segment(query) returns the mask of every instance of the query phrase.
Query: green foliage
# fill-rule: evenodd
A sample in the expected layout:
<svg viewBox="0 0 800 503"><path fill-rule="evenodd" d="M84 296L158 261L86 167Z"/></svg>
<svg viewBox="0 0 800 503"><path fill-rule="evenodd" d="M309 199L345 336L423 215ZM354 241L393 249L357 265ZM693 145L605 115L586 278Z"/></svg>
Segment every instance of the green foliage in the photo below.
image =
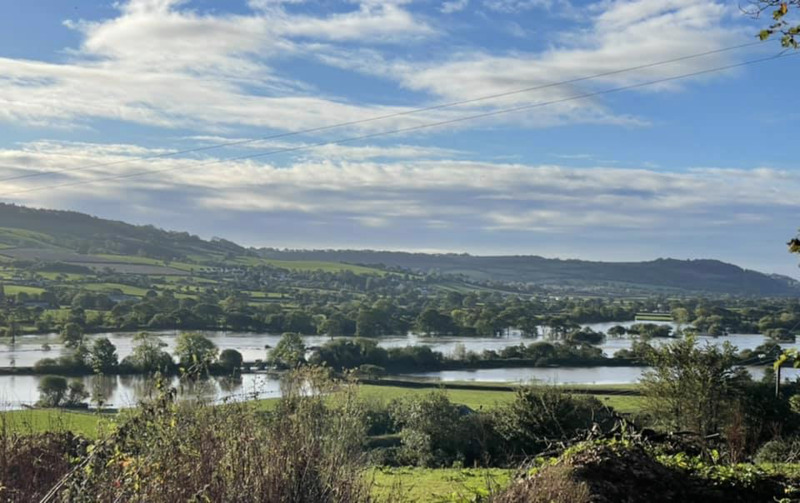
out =
<svg viewBox="0 0 800 503"><path fill-rule="evenodd" d="M94 340L89 353L89 364L95 373L107 373L115 371L119 364L116 348L108 338L103 337Z"/></svg>
<svg viewBox="0 0 800 503"><path fill-rule="evenodd" d="M539 453L554 444L575 441L591 430L604 431L613 425L613 412L594 397L570 395L554 387L527 386L517 391L515 399L492 413L495 427L499 436L503 440L506 453L511 456L527 456Z"/></svg>
<svg viewBox="0 0 800 503"><path fill-rule="evenodd" d="M419 331L428 335L435 334L451 334L458 331L452 319L449 315L441 313L435 309L429 308L422 311L417 318L416 322L416 326Z"/></svg>
<svg viewBox="0 0 800 503"><path fill-rule="evenodd" d="M672 429L687 429L703 436L719 431L725 419L725 414L733 391L735 355L733 347L727 342L721 346L699 346L694 338L688 337L657 348L651 348L646 358L652 369L645 372L641 380L642 389L646 399L645 411L661 424Z"/></svg>
<svg viewBox="0 0 800 503"><path fill-rule="evenodd" d="M567 336L566 341L572 344L601 344L605 338L605 334L593 330L587 327L576 331L570 332Z"/></svg>
<svg viewBox="0 0 800 503"><path fill-rule="evenodd" d="M274 348L269 352L268 359L268 363L278 368L287 369L295 368L304 363L306 348L301 336L297 333L293 332L285 332Z"/></svg>
<svg viewBox="0 0 800 503"><path fill-rule="evenodd" d="M177 338L175 351L180 365L188 372L194 374L207 371L217 356L217 349L213 342L201 334L192 332L182 332Z"/></svg>
<svg viewBox="0 0 800 503"><path fill-rule="evenodd" d="M645 339L654 338L663 338L672 336L672 327L668 325L648 323L637 323L627 329L627 333L639 335Z"/></svg>
<svg viewBox="0 0 800 503"><path fill-rule="evenodd" d="M450 401L446 393L440 391L436 391L395 404L392 412L395 423L401 428L402 449L399 456L405 463L421 466L449 466L456 462L463 464L467 461L476 458L474 442L478 442L476 424L471 416L471 411Z"/></svg>
<svg viewBox="0 0 800 503"><path fill-rule="evenodd" d="M758 18L764 13L770 14L773 22L766 28L761 30L758 34L758 38L762 41L768 40L774 35L779 35L781 44L783 47L796 49L800 48L800 41L797 39L800 34L800 24L797 24L789 19L791 11L800 7L800 1L796 0L757 0L751 4L751 8L747 11L753 18Z"/></svg>
<svg viewBox="0 0 800 503"><path fill-rule="evenodd" d="M44 407L59 407L63 402L67 394L68 386L67 379L59 376L44 376L40 381L38 385L38 389L40 396L38 404Z"/></svg>
<svg viewBox="0 0 800 503"><path fill-rule="evenodd" d="M71 375L80 375L92 370L90 366L90 353L86 346L82 344L67 352L67 353L56 358L45 358L36 362L34 366L34 373L39 374L50 374L48 373Z"/></svg>
<svg viewBox="0 0 800 503"><path fill-rule="evenodd" d="M158 372L167 373L175 366L172 357L162 349L165 345L159 338L152 334L147 332L140 332L134 338L135 345L131 354L123 360L122 367L138 372L145 373L154 373Z"/></svg>
<svg viewBox="0 0 800 503"><path fill-rule="evenodd" d="M796 463L800 462L800 438L794 437L782 438L766 442L758 451L755 457L756 463Z"/></svg>
<svg viewBox="0 0 800 503"><path fill-rule="evenodd" d="M62 340L68 348L74 348L81 344L83 337L83 328L78 323L70 322L64 326L61 332L61 336Z"/></svg>
<svg viewBox="0 0 800 503"><path fill-rule="evenodd" d="M68 382L66 378L58 376L43 376L40 381L38 387L40 398L37 404L41 407L75 407L80 405L89 395L81 381L75 380Z"/></svg>
<svg viewBox="0 0 800 503"><path fill-rule="evenodd" d="M234 349L228 348L221 352L218 359L218 365L225 371L230 373L234 372L238 372L241 368L243 361L243 357L241 353Z"/></svg>
<svg viewBox="0 0 800 503"><path fill-rule="evenodd" d="M274 410L266 417L248 404L229 404L223 407L207 407L174 401L174 392L167 392L155 401L145 404L119 425L115 432L89 446L87 455L79 459L82 469L71 471L57 493L59 501L79 502L100 501L144 501L158 503L181 501L261 501L266 503L292 501L356 503L369 500L369 483L362 477L363 461L361 446L364 425L361 406L347 385L335 386L312 372L294 376L285 388L286 394Z"/></svg>

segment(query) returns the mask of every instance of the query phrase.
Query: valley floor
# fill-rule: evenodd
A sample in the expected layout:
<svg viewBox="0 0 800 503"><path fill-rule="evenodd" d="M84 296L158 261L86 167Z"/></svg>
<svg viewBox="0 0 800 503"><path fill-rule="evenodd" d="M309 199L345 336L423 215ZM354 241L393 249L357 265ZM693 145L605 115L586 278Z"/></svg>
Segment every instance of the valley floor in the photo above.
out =
<svg viewBox="0 0 800 503"><path fill-rule="evenodd" d="M96 438L99 433L113 426L117 415L116 411L101 412L54 409L29 409L0 412L0 427L8 431L22 433L36 433L50 431L70 431L76 434L90 438ZM363 384L359 386L359 392L363 398L388 402L393 399L424 394L434 389L446 389L449 397L455 403L461 404L476 410L487 410L513 400L514 393L509 386L509 391L481 390L480 387L496 387L498 383L481 383L471 382L467 385L472 389L448 389L446 385L425 388L397 386L382 386ZM636 389L636 385L588 385L573 388L576 392L592 394L605 404L622 413L634 413L639 412L642 396L615 393L619 391L630 391ZM258 406L268 410L274 406L279 399L272 398L257 401ZM447 383L451 385L460 383Z"/></svg>

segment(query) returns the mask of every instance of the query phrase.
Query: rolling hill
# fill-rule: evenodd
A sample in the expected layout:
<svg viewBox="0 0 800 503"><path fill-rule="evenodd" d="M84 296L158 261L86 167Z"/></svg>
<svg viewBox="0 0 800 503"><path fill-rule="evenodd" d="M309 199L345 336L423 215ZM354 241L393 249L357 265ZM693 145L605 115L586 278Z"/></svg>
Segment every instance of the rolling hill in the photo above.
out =
<svg viewBox="0 0 800 503"><path fill-rule="evenodd" d="M362 250L279 250L271 248L251 249L222 239L205 240L185 232L166 231L152 226L140 226L95 217L77 212L37 209L0 203L0 254L8 260L25 260L82 264L98 269L114 264L117 272L148 275L147 268L161 268L169 266L169 270L150 271L154 274L184 274L194 264L228 263L232 265L293 264L306 270L325 269L318 264L351 264L350 269L355 272L387 268L465 278L469 281L526 284L557 292L636 293L702 293L759 296L787 296L800 294L800 283L787 277L760 273L716 260L689 260L661 259L644 262L605 262L553 259L533 255L521 256L476 256L465 254L431 254Z"/></svg>
<svg viewBox="0 0 800 503"><path fill-rule="evenodd" d="M245 248L225 240L204 240L185 232L170 232L151 226L139 226L117 221L103 219L76 212L40 209L0 203L0 248L48 248L69 250L80 253L131 255L163 260L177 260L195 256L206 259L248 254Z"/></svg>
<svg viewBox="0 0 800 503"><path fill-rule="evenodd" d="M657 292L704 292L718 294L772 296L797 295L800 291L800 283L788 277L761 273L716 260L705 259L695 260L660 259L643 262L605 262L553 259L536 256L476 256L465 254L430 254L380 251L324 250L315 251L262 249L261 254L266 257L287 260L321 260L406 269L423 272L436 272L443 274L462 275L475 280L515 283L530 283L551 289L570 290L578 289L587 290L623 290L627 289Z"/></svg>

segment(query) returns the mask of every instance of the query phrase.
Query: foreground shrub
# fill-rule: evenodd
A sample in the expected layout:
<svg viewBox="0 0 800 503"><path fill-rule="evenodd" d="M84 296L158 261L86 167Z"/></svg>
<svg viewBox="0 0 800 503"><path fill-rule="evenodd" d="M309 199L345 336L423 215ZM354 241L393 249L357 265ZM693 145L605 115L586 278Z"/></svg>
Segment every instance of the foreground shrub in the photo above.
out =
<svg viewBox="0 0 800 503"><path fill-rule="evenodd" d="M511 459L536 455L556 445L563 445L585 438L590 431L601 432L610 429L614 422L613 412L594 397L569 395L554 387L540 387L530 386L518 390L515 398L512 402L493 413L493 424L504 445L505 452Z"/></svg>
<svg viewBox="0 0 800 503"><path fill-rule="evenodd" d="M450 466L454 464L469 466L483 462L483 457L486 432L481 415L462 405L454 404L443 391L436 391L395 403L391 411L395 424L401 428L400 434L402 446L399 453L399 461L404 464L433 467Z"/></svg>
<svg viewBox="0 0 800 503"><path fill-rule="evenodd" d="M21 502L38 501L44 497L72 467L72 459L86 455L86 442L70 433L50 433L26 436L9 434L4 422L0 442L0 501Z"/></svg>
<svg viewBox="0 0 800 503"><path fill-rule="evenodd" d="M80 468L71 473L57 493L57 499L66 502L124 501L131 502L219 501L232 502L358 502L367 500L369 489L362 474L363 464L361 449L364 433L362 406L349 386L327 382L313 369L292 377L285 387L284 396L274 412L259 412L256 404L229 404L213 407L174 401L174 391L166 392L155 402L142 405L135 415L120 425L114 434L90 446L91 454L80 461Z"/></svg>
<svg viewBox="0 0 800 503"><path fill-rule="evenodd" d="M754 460L758 463L796 463L800 462L800 438L794 437L793 438L779 439L773 440L765 443L758 451Z"/></svg>
<svg viewBox="0 0 800 503"><path fill-rule="evenodd" d="M646 446L622 442L599 442L580 444L566 451L558 459L546 460L527 477L515 483L491 500L496 503L566 503L612 502L645 503L697 502L712 503L743 503L777 501L797 501L793 499L780 499L797 495L792 484L779 475L772 475L748 465L737 466L708 464L682 453L664 459L654 456Z"/></svg>

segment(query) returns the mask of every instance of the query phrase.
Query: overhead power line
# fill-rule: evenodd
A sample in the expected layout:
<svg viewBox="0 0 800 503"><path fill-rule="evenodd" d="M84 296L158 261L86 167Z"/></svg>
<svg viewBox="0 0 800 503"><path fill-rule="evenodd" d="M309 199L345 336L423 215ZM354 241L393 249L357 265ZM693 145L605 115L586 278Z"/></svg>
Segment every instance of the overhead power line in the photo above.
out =
<svg viewBox="0 0 800 503"><path fill-rule="evenodd" d="M542 90L655 67L726 52L752 47L761 43L757 41L678 57L670 59L628 67L576 78L544 84L457 101L402 111L323 126L265 136L257 138L237 140L198 147L144 156L133 157L120 160L94 164L82 167L57 169L0 178L0 182L51 175L66 172L81 171L130 163L138 161L159 159L229 147L237 146L307 134L316 133L351 126L444 109Z"/></svg>
<svg viewBox="0 0 800 503"><path fill-rule="evenodd" d="M800 52L791 52L749 60L738 63L715 67L688 73L598 91L579 94L563 98L528 104L445 120L335 140L325 141L222 159L216 159L191 166L192 169L229 162L263 157L279 154L307 150L319 147L349 143L377 137L406 133L436 127L496 116L548 106L571 101L590 98L649 86L742 67L794 56ZM183 166L175 166L167 168L149 170L52 185L0 193L1 197L52 189L90 184L98 182L132 178L152 174L180 170Z"/></svg>

